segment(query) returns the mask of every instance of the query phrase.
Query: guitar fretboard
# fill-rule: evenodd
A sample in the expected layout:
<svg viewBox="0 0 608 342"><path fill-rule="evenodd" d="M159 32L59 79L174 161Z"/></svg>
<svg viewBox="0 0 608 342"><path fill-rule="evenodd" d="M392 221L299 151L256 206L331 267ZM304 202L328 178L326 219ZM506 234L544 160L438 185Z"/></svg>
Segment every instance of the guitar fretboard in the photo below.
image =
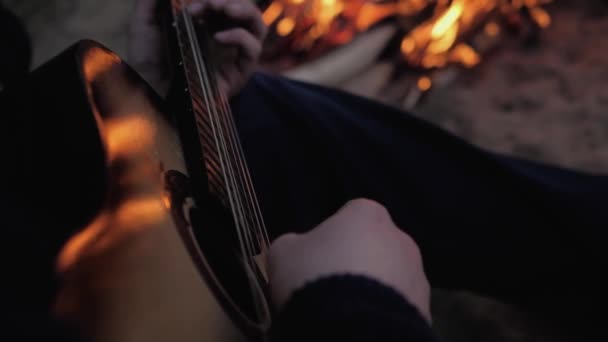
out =
<svg viewBox="0 0 608 342"><path fill-rule="evenodd" d="M186 124L183 136L196 151L197 137L200 150L185 154L198 178L203 165L205 170L209 194L216 198L231 214L234 225L225 224L219 226L228 230L234 229L236 236L233 240L234 246L226 244L225 248L237 247L239 252L238 261L242 269L238 272L246 276L251 296L250 301L246 300L241 302L238 307L243 316L245 311L250 320L248 324L255 329L254 335L261 336L270 324L270 315L268 299L263 290L264 279L256 271L254 256L266 250L269 246L269 240L251 178L246 164L233 117L225 96L218 87L212 52L216 51L201 19L192 17L184 5L190 2L186 0L171 0L174 30L177 36L177 47L180 51L182 68L185 76L186 103L191 113L183 112L177 121ZM232 294L240 298L243 291L237 291ZM200 181L197 189L202 189L204 185ZM235 285L226 281L224 285ZM196 128L196 135L191 127ZM200 196L207 198L207 194Z"/></svg>
<svg viewBox="0 0 608 342"><path fill-rule="evenodd" d="M220 128L216 122L212 122L213 116L212 109L221 107L221 101L212 91L204 88L206 81L213 81L209 76L207 80L201 79L209 69L206 60L201 56L195 55L196 51L205 51L206 45L194 47L193 43L189 37L188 32L194 29L187 20L185 12L181 11L179 4L174 4L173 8L175 20L174 24L178 35L178 41L182 57L182 61L188 88L183 90L189 92L192 101L191 108L194 114L199 139L202 150L209 186L209 191L215 195L227 206L228 202L226 182L224 176L224 163L228 162L220 158L221 148L217 132Z"/></svg>

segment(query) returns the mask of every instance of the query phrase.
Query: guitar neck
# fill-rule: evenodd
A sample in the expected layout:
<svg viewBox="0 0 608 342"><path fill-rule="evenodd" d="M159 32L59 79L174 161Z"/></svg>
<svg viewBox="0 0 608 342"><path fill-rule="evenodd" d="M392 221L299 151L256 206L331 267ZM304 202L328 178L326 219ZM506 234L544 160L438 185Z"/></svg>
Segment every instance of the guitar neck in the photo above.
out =
<svg viewBox="0 0 608 342"><path fill-rule="evenodd" d="M194 115L198 139L204 161L208 184L207 190L217 196L224 205L228 205L227 185L223 165L226 161L222 160L221 145L217 138L220 128L215 117L220 114L222 96L217 88L217 83L208 51L209 42L207 33L200 27L195 27L190 20L186 11L182 10L177 1L172 1L172 25L175 37L175 47L171 50L178 55L172 59L177 62L175 66L175 72L183 82L176 82L186 86L183 89L186 101L186 110Z"/></svg>
<svg viewBox="0 0 608 342"><path fill-rule="evenodd" d="M194 18L184 6L185 0L166 0L165 26L173 76L173 87L170 93L170 111L177 127L182 144L183 153L190 179L192 196L202 219L197 219L197 215L191 216L193 237L202 252L196 260L206 259L205 263L213 271L235 305L225 306L239 309L227 312L241 312L232 317L246 317L247 324L240 324L242 329L249 331L248 335L262 335L269 323L269 298L263 276L252 257L268 249L269 241L260 209L242 150L233 117L225 95L219 88L214 60L215 52L215 43L210 37L207 24L199 18ZM226 267L233 258L226 250L235 251L237 267ZM208 269L201 263L201 273L208 273Z"/></svg>
<svg viewBox="0 0 608 342"><path fill-rule="evenodd" d="M218 87L214 57L215 43L210 37L206 24L202 20L193 18L183 6L182 0L171 0L170 5L170 22L169 49L173 53L172 64L174 68L174 79L177 85L173 92L183 107L177 114L185 146L191 151L187 157L191 175L196 174L205 174L205 179L193 179L200 198L206 198L210 195L217 199L232 215L236 225L247 235L245 239L250 245L249 249L258 252L268 245L268 239L246 163L244 159L233 117L225 95Z"/></svg>

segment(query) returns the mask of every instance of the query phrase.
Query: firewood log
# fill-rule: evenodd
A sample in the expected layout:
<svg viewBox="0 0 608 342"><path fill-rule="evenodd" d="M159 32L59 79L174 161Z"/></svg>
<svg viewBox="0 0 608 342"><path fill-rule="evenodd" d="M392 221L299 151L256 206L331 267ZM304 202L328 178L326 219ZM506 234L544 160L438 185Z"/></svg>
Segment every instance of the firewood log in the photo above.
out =
<svg viewBox="0 0 608 342"><path fill-rule="evenodd" d="M286 71L283 75L290 78L302 81L312 82L329 86L337 86L345 80L353 75L362 71L375 61L382 51L385 46L398 29L394 25L387 25L380 26L361 35L351 42L351 43L341 47L319 59Z"/></svg>

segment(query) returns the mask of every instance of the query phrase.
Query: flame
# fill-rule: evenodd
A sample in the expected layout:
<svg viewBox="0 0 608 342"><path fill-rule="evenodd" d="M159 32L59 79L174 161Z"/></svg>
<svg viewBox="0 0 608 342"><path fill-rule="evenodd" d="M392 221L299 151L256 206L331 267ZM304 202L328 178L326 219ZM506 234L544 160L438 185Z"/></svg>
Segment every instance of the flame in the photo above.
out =
<svg viewBox="0 0 608 342"><path fill-rule="evenodd" d="M500 26L495 22L490 22L484 27L484 31L488 36L493 37L495 37L499 35L500 33Z"/></svg>
<svg viewBox="0 0 608 342"><path fill-rule="evenodd" d="M410 8L405 8L398 3L376 4L378 3L369 2L364 4L361 8L359 12L356 16L356 27L358 31L362 31L366 30L372 26L376 23L384 19L394 15L398 13L408 12Z"/></svg>
<svg viewBox="0 0 608 342"><path fill-rule="evenodd" d="M441 68L450 63L458 64L469 68L478 65L481 61L481 57L474 47L467 44L462 40L489 19L491 15L498 13L507 14L519 13L526 6L531 17L540 28L547 28L551 22L550 16L541 6L550 2L549 0L456 0L454 1L439 1L436 6L434 16L419 25L402 39L401 50L406 61L411 65L426 68ZM496 21L488 21L483 27L483 33L490 37L497 37L500 33L501 29Z"/></svg>
<svg viewBox="0 0 608 342"><path fill-rule="evenodd" d="M283 38L292 35L299 35L292 47L297 50L310 48L316 42L320 40L338 41L340 43L345 43L351 40L357 33L365 31L377 23L387 18L398 15L405 16L414 15L427 7L431 1L427 0L401 0L380 3L367 0L274 0L263 13L263 19L266 25L274 27L276 33Z"/></svg>
<svg viewBox="0 0 608 342"><path fill-rule="evenodd" d="M318 41L328 37L343 43L350 41L356 33L355 25L358 20L352 16L356 16L364 2L363 0L276 0L263 12L263 19L267 26L272 26L279 37L287 37L298 35L299 39L293 41L291 48L295 50L308 50ZM340 29L338 24L339 18L348 18L346 27ZM365 26L368 22L362 21L359 25ZM330 36L332 32L336 34Z"/></svg>
<svg viewBox="0 0 608 342"><path fill-rule="evenodd" d="M269 25L272 23L277 20L282 13L284 8L282 4L279 2L274 2L264 11L262 19L267 24L265 25Z"/></svg>
<svg viewBox="0 0 608 342"><path fill-rule="evenodd" d="M294 19L289 17L287 17L282 19L278 22L277 27L277 33L281 36L286 36L290 34L293 30L296 24Z"/></svg>
<svg viewBox="0 0 608 342"><path fill-rule="evenodd" d="M470 46L466 44L462 43L455 47L451 53L450 58L451 61L461 64L466 67L470 68L480 63L481 58L477 52Z"/></svg>
<svg viewBox="0 0 608 342"><path fill-rule="evenodd" d="M431 34L431 39L442 39L450 31L454 30L457 26L457 21L461 16L463 12L463 6L462 1L456 1L437 21L434 25Z"/></svg>
<svg viewBox="0 0 608 342"><path fill-rule="evenodd" d="M342 0L321 0L317 1L313 1L314 12L317 13L316 23L311 30L310 33L311 38L315 39L329 32L330 28L333 23L335 18L344 10L344 4Z"/></svg>
<svg viewBox="0 0 608 342"><path fill-rule="evenodd" d="M416 42L410 37L405 37L402 41L401 46L401 50L403 54L409 54L413 52L416 47Z"/></svg>
<svg viewBox="0 0 608 342"><path fill-rule="evenodd" d="M432 80L428 76L424 76L420 78L419 77L417 84L418 88L422 91L427 91L431 88L432 84Z"/></svg>
<svg viewBox="0 0 608 342"><path fill-rule="evenodd" d="M447 64L447 60L446 56L442 55L428 54L423 57L421 64L424 68L432 69L433 68L438 68L443 66Z"/></svg>
<svg viewBox="0 0 608 342"><path fill-rule="evenodd" d="M443 33L434 35L435 29L438 26L435 26L431 34L432 39L428 45L427 52L434 55L440 54L445 52L451 48L456 40L458 35L458 24L451 24L444 29L442 26L438 31Z"/></svg>
<svg viewBox="0 0 608 342"><path fill-rule="evenodd" d="M451 63L472 67L481 62L481 54L465 41L473 32L480 32L492 38L499 36L501 29L497 20L492 20L497 16L519 16L524 12L529 13L530 19L541 28L547 28L551 23L551 17L542 7L553 0L402 0L384 1L362 0L274 0L264 13L264 20L281 38L289 41L289 47L291 51L307 52L316 44L342 44L348 42L359 33L369 29L379 22L389 17L416 18L424 13L431 12L430 17L422 21L402 38L400 49L404 59L411 66L431 69L444 67Z"/></svg>
<svg viewBox="0 0 608 342"><path fill-rule="evenodd" d="M530 9L530 13L532 17L538 25L542 28L546 28L550 26L551 24L551 18L549 14L543 9L539 7L534 7Z"/></svg>

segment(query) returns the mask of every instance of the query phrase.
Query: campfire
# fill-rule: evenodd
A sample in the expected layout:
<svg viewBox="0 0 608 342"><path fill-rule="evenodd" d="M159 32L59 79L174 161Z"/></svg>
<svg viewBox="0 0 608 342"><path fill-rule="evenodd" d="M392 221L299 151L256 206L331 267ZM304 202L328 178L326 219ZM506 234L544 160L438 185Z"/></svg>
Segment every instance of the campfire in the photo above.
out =
<svg viewBox="0 0 608 342"><path fill-rule="evenodd" d="M415 83L418 93L430 90L441 71L447 68L473 68L481 62L484 56L498 44L506 34L531 34L551 25L551 18L544 7L552 0L387 0L383 1L361 0L275 0L264 10L263 17L271 32L264 57L265 62L272 62L284 71L320 58L339 47L349 43L376 27L384 25L391 25L397 28L387 41L387 46L382 47L384 55L389 55L396 62L418 75Z"/></svg>

